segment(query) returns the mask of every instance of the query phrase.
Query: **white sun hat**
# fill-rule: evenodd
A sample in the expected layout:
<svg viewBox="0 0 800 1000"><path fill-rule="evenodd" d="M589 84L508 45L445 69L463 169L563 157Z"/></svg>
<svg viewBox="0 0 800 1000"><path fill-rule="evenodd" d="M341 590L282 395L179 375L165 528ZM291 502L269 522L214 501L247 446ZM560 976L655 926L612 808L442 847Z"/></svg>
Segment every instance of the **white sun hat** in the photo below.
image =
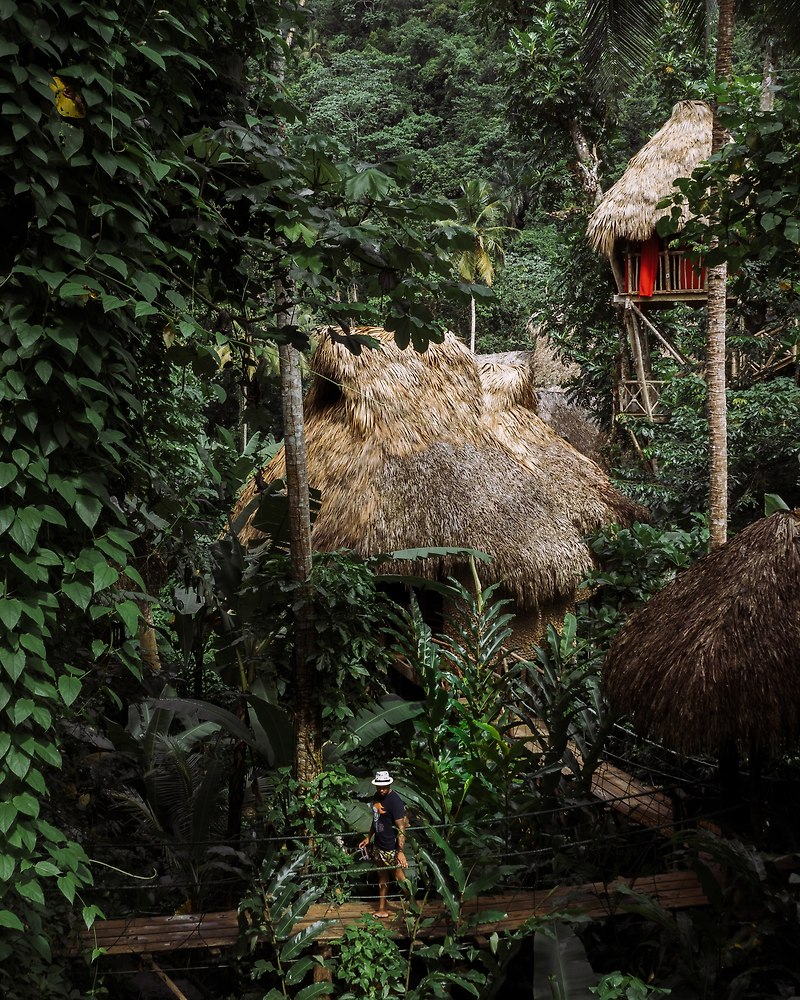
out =
<svg viewBox="0 0 800 1000"><path fill-rule="evenodd" d="M376 772L375 778L370 782L375 786L388 786L395 780L392 778L387 770L380 770Z"/></svg>

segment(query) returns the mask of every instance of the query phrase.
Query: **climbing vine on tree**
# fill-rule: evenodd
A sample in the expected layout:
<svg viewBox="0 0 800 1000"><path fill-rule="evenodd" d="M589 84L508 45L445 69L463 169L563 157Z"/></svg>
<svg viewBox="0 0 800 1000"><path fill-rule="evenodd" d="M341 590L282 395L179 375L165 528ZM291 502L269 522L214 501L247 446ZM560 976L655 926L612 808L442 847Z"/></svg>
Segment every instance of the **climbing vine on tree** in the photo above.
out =
<svg viewBox="0 0 800 1000"><path fill-rule="evenodd" d="M61 762L59 721L66 715L119 702L114 689L141 669L136 640L145 582L137 571L138 528L156 498L146 432L159 422L143 419L143 398L168 408L173 367L190 363L201 376L213 370L222 346L238 351L280 335L302 345L305 324L280 321L272 290L277 277L289 287L302 317L341 323L382 318L401 342L422 345L437 332L430 290L449 284L448 242L459 237L456 228L429 225L449 215L448 204L408 200L401 169L347 161L336 144L284 126L297 118L275 73L302 13L290 2L205 4L179 0L162 10L140 1L93 3L0 0L0 93L2 97L0 196L6 235L0 254L0 488L0 528L5 553L0 597L0 927L21 933L46 962L51 954L40 916L54 899L77 905L92 876L83 848L62 830L54 788ZM362 291L358 304L339 294L340 285L358 283ZM12 952L13 938L0 942L0 963Z"/></svg>

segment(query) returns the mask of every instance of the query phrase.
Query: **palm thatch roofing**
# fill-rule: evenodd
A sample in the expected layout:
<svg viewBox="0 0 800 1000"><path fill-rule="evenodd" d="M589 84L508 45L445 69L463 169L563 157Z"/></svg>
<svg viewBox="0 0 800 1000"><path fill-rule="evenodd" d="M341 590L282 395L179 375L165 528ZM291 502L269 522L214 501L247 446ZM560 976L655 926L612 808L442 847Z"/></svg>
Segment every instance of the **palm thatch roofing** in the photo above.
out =
<svg viewBox="0 0 800 1000"><path fill-rule="evenodd" d="M635 613L614 640L604 665L604 685L612 706L630 716L638 731L656 737L684 752L718 750L733 741L747 751L752 747L774 749L800 737L800 510L778 512L747 527L725 545L698 561Z"/></svg>
<svg viewBox="0 0 800 1000"><path fill-rule="evenodd" d="M605 439L603 433L589 410L573 402L567 391L559 386L543 385L541 378L540 353L533 351L516 351L477 356L485 410L503 424L503 414L514 408L530 409L558 435L584 455L598 462Z"/></svg>
<svg viewBox="0 0 800 1000"><path fill-rule="evenodd" d="M669 213L669 209L658 209L658 203L674 191L673 184L676 179L689 177L697 166L710 155L713 117L711 107L703 101L681 101L674 106L671 117L653 137L631 158L623 175L605 194L589 218L587 236L592 246L607 256L611 256L616 242L622 238L641 243L653 235L657 221Z"/></svg>
<svg viewBox="0 0 800 1000"><path fill-rule="evenodd" d="M528 408L513 405L497 412L486 408L475 356L451 334L422 353L397 348L390 333L377 328L360 329L379 340L380 350L365 349L357 356L325 332L311 360L313 380L305 401L306 434L310 485L321 492L321 505L312 532L316 550L350 549L364 556L423 546L476 548L492 556L492 565L478 567L485 582L501 581L520 609L534 609L573 593L593 562L583 536L610 522L628 523L647 514L614 489L601 469L562 440ZM422 562L385 564L387 572L411 572L442 580L465 562L464 557L431 557ZM252 503L259 489L254 481L243 491L233 515L241 540L246 544L259 537L252 523ZM282 449L262 473L266 482L285 476L285 461ZM530 402L526 389L516 398Z"/></svg>

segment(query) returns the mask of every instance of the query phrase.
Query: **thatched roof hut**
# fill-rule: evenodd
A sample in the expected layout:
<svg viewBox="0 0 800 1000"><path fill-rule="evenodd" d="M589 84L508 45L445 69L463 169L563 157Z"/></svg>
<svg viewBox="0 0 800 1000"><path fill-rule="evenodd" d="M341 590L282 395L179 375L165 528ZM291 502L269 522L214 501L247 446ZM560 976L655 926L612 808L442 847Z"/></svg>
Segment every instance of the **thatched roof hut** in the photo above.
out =
<svg viewBox="0 0 800 1000"><path fill-rule="evenodd" d="M498 413L486 407L475 356L451 334L422 354L397 348L390 333L368 328L382 348L354 354L324 333L311 362L313 380L305 402L309 481L323 496L313 530L313 545L318 550L348 548L365 555L423 546L468 547L488 552L494 562L478 568L486 582L500 580L519 608L536 612L571 595L593 562L583 536L609 522L629 523L643 512L613 488L601 470L551 431L530 409L520 406ZM414 565L412 572L439 580L456 573L465 560L441 556ZM267 482L285 475L284 456L281 450L263 473ZM233 515L240 518L258 490L254 483L245 490ZM239 533L243 541L252 541L255 534L249 521ZM387 567L388 572L409 572L408 562ZM526 389L517 398L530 402Z"/></svg>
<svg viewBox="0 0 800 1000"><path fill-rule="evenodd" d="M800 737L800 510L778 512L747 527L724 546L701 559L634 614L615 639L604 665L604 685L613 707L629 715L640 732L657 737L680 751L715 751L733 742L744 749L772 749Z"/></svg>
<svg viewBox="0 0 800 1000"><path fill-rule="evenodd" d="M560 387L541 383L540 355L533 351L519 351L476 356L482 388L485 410L502 424L504 420L503 415L516 408L531 410L559 436L595 462L599 462L605 436L589 410L572 402L566 390Z"/></svg>
<svg viewBox="0 0 800 1000"><path fill-rule="evenodd" d="M624 239L634 242L644 242L654 234L656 222L670 210L657 208L658 203L673 192L675 179L688 177L701 162L709 157L711 151L712 111L707 103L699 101L681 101L674 106L671 117L653 137L631 158L623 175L605 194L589 218L587 234L591 245L610 258L618 241Z"/></svg>

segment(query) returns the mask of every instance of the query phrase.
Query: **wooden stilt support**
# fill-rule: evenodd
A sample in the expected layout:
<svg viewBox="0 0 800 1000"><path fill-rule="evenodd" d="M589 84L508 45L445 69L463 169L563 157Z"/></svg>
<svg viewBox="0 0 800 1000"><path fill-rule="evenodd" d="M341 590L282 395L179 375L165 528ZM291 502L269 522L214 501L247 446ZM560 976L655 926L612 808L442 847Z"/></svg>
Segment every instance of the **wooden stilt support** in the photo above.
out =
<svg viewBox="0 0 800 1000"><path fill-rule="evenodd" d="M691 367L691 361L682 355L670 342L666 337L639 308L634 302L628 302L628 306L647 327L654 335L659 342L672 357L681 364L687 367Z"/></svg>
<svg viewBox="0 0 800 1000"><path fill-rule="evenodd" d="M190 1000L186 995L177 985L160 967L152 957L147 956L146 961L152 970L165 984L176 997L180 1000Z"/></svg>
<svg viewBox="0 0 800 1000"><path fill-rule="evenodd" d="M624 316L625 324L633 357L640 389L642 406L648 421L653 422L653 406L650 395L649 386L650 379L646 370L639 335L639 329L635 314L630 307L625 309Z"/></svg>

